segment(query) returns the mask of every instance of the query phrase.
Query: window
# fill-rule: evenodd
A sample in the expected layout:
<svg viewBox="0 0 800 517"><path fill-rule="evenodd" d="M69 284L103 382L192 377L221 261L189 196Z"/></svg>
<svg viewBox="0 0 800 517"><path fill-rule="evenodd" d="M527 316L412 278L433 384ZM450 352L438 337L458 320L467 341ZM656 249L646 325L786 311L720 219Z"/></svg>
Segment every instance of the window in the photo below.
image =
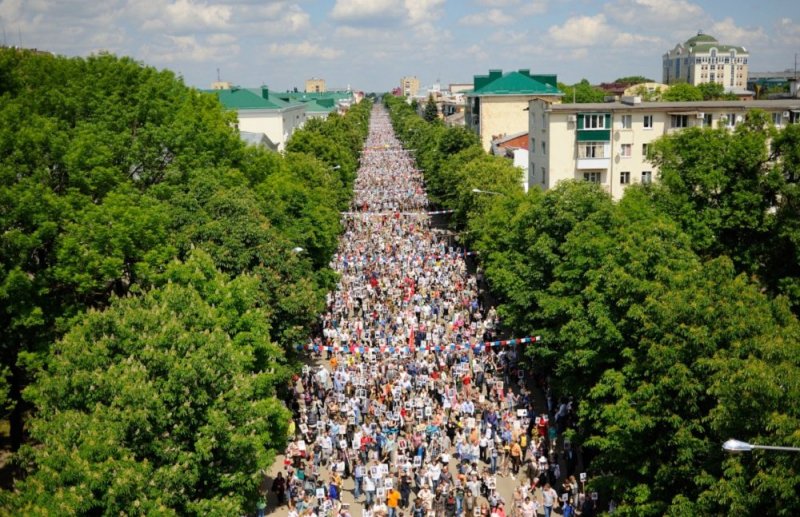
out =
<svg viewBox="0 0 800 517"><path fill-rule="evenodd" d="M712 127L712 114L708 113L705 113L703 119L703 127Z"/></svg>
<svg viewBox="0 0 800 517"><path fill-rule="evenodd" d="M587 142L589 143L582 144L579 148L579 158L605 158L604 151L604 144L600 142Z"/></svg>
<svg viewBox="0 0 800 517"><path fill-rule="evenodd" d="M632 144L621 144L621 156L625 158L627 158L631 157L632 153Z"/></svg>
<svg viewBox="0 0 800 517"><path fill-rule="evenodd" d="M585 115L584 120L584 129L605 129L605 115L599 114L595 114L593 115Z"/></svg>
<svg viewBox="0 0 800 517"><path fill-rule="evenodd" d="M542 184L545 184L546 182L546 169L545 167L541 167L542 177Z"/></svg>
<svg viewBox="0 0 800 517"><path fill-rule="evenodd" d="M546 131L547 125L546 113L542 113L542 129Z"/></svg>
<svg viewBox="0 0 800 517"><path fill-rule="evenodd" d="M645 129L649 129L653 128L653 116L651 115L645 115L643 118L643 125Z"/></svg>
<svg viewBox="0 0 800 517"><path fill-rule="evenodd" d="M726 127L732 128L735 126L736 122L736 115L733 113L729 113L725 115L726 119Z"/></svg>
<svg viewBox="0 0 800 517"><path fill-rule="evenodd" d="M547 142L543 141L541 143L542 150L542 154L546 154L546 143Z"/></svg>
<svg viewBox="0 0 800 517"><path fill-rule="evenodd" d="M771 115L773 124L778 127L782 126L782 123L783 117L781 112L773 112Z"/></svg>
<svg viewBox="0 0 800 517"><path fill-rule="evenodd" d="M535 138L531 138L531 142L530 149L531 154L535 154L536 142Z"/></svg>
<svg viewBox="0 0 800 517"><path fill-rule="evenodd" d="M625 185L629 184L630 182L630 173L629 171L625 171L620 173L620 184Z"/></svg>
<svg viewBox="0 0 800 517"><path fill-rule="evenodd" d="M652 171L642 171L641 176L641 183L644 184L650 184L652 181Z"/></svg>
<svg viewBox="0 0 800 517"><path fill-rule="evenodd" d="M643 145L642 143L642 154L643 158L647 158L649 149L649 145L648 143L644 143Z"/></svg>
<svg viewBox="0 0 800 517"><path fill-rule="evenodd" d="M583 177L584 181L596 183L600 184L601 180L601 172L597 171L593 171L591 172L585 172L583 173Z"/></svg>
<svg viewBox="0 0 800 517"><path fill-rule="evenodd" d="M671 115L671 128L684 128L688 126L688 115Z"/></svg>
<svg viewBox="0 0 800 517"><path fill-rule="evenodd" d="M622 118L622 128L625 129L631 129L632 123L632 115L623 115Z"/></svg>

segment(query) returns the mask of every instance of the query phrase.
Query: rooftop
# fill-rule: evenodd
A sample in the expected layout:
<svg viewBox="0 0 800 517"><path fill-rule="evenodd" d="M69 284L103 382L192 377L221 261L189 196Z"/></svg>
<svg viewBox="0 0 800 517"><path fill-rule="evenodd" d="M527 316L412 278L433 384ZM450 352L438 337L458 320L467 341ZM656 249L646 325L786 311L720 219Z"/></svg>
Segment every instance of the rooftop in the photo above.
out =
<svg viewBox="0 0 800 517"><path fill-rule="evenodd" d="M494 95L564 95L558 88L555 75L531 75L529 70L523 69L502 74L502 70L490 70L489 75L474 76L474 88L472 92L465 92L469 95L475 96Z"/></svg>
<svg viewBox="0 0 800 517"><path fill-rule="evenodd" d="M666 111L688 111L700 109L738 109L742 110L749 109L780 110L800 110L800 99L782 99L780 100L764 100L742 101L738 100L675 102L644 102L637 104L631 104L619 102L597 103L552 104L548 107L554 112L599 112L617 110L643 110Z"/></svg>
<svg viewBox="0 0 800 517"><path fill-rule="evenodd" d="M215 94L226 109L245 110L251 109L256 110L279 110L289 108L301 104L294 101L288 101L278 98L274 93L270 93L268 87L264 86L256 89L235 88L215 90L203 90L204 92Z"/></svg>

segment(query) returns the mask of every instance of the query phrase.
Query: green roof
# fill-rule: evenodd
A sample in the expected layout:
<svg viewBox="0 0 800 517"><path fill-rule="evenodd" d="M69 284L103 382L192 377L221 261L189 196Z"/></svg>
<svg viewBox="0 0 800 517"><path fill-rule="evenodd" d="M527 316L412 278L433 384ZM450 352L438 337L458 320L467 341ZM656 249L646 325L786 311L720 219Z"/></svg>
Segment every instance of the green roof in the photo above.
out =
<svg viewBox="0 0 800 517"><path fill-rule="evenodd" d="M740 46L722 45L717 43L713 43L709 44L706 43L702 44L696 44L689 48L690 52L707 52L714 48L721 53L726 52L730 52L730 50L735 50L738 52L745 53L747 52L745 48Z"/></svg>
<svg viewBox="0 0 800 517"><path fill-rule="evenodd" d="M475 96L486 95L564 95L556 86L556 75L531 75L528 70L513 71L502 75L499 70L492 70L488 76L475 76L474 83L475 87L473 91L468 93Z"/></svg>
<svg viewBox="0 0 800 517"><path fill-rule="evenodd" d="M700 33L695 36L689 39L685 42L686 46L692 46L699 43L718 43L718 40L710 35Z"/></svg>
<svg viewBox="0 0 800 517"><path fill-rule="evenodd" d="M719 43L717 39L709 35L700 33L686 41L684 46L689 48L689 52L700 52L704 53L710 51L710 49L715 48L720 52L729 52L732 50L739 52L745 53L746 49L740 46L724 45Z"/></svg>
<svg viewBox="0 0 800 517"><path fill-rule="evenodd" d="M237 88L217 90L204 90L205 92L215 94L226 109L243 110L249 109L272 110L280 110L301 104L299 102L282 100L274 93L269 92L268 88L264 87L256 89L249 89Z"/></svg>

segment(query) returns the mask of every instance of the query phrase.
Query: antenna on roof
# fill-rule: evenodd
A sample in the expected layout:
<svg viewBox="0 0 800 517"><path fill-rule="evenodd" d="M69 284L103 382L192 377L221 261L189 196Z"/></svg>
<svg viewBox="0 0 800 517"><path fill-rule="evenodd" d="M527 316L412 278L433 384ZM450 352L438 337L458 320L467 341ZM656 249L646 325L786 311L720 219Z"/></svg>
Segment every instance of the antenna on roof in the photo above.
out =
<svg viewBox="0 0 800 517"><path fill-rule="evenodd" d="M216 69L217 73L217 82L221 82L220 75L220 69L218 68Z"/></svg>

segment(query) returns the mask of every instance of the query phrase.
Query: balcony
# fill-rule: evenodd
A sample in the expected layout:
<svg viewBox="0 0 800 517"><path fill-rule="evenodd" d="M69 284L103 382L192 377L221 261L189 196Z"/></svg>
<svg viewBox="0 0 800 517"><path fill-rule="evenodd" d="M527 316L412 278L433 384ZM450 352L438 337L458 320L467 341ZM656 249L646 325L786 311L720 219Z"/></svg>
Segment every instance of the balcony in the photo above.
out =
<svg viewBox="0 0 800 517"><path fill-rule="evenodd" d="M598 170L601 169L610 169L610 158L604 157L602 158L578 158L577 163L577 169L581 170L592 169Z"/></svg>

